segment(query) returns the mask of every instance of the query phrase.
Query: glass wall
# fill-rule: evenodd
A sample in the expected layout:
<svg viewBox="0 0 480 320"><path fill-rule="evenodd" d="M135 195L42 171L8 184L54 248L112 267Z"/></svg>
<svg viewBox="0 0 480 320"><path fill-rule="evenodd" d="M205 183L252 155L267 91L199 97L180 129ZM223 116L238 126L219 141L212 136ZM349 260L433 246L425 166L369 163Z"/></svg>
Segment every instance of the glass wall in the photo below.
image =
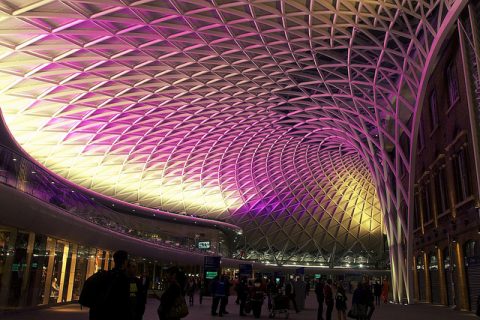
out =
<svg viewBox="0 0 480 320"><path fill-rule="evenodd" d="M0 226L0 310L8 310L40 305L60 303L78 300L84 281L95 272L101 269L109 269L113 266L110 252L106 250L84 246L64 240L49 237L8 227Z"/></svg>

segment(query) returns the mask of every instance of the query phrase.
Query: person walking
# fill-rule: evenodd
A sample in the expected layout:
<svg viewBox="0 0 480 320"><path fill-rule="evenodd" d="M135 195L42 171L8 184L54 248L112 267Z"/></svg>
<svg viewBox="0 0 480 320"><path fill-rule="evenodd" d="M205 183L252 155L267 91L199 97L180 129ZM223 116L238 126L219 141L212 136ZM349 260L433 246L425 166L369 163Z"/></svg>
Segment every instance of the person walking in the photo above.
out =
<svg viewBox="0 0 480 320"><path fill-rule="evenodd" d="M160 299L160 303L159 307L157 311L160 320L178 320L187 315L188 313L188 308L185 302L181 287L178 280L181 278L179 269L176 267L171 267L166 271L167 277L168 287L162 295ZM176 309L182 312L182 314L172 314L172 311Z"/></svg>
<svg viewBox="0 0 480 320"><path fill-rule="evenodd" d="M375 308L374 299L374 295L371 287L367 281L364 286L365 287L365 291L367 307L367 319L370 320L374 312Z"/></svg>
<svg viewBox="0 0 480 320"><path fill-rule="evenodd" d="M323 312L324 296L324 284L323 280L320 279L316 282L315 287L315 292L318 304L317 320L323 320Z"/></svg>
<svg viewBox="0 0 480 320"><path fill-rule="evenodd" d="M324 293L326 309L326 320L331 320L334 303L332 285L332 280L328 279L326 284L324 287Z"/></svg>
<svg viewBox="0 0 480 320"><path fill-rule="evenodd" d="M193 277L190 277L187 283L186 292L186 293L189 298L189 306L193 306L194 304L194 296L196 289L196 285L195 281Z"/></svg>
<svg viewBox="0 0 480 320"><path fill-rule="evenodd" d="M381 295L384 303L385 305L388 301L389 289L389 284L387 279L384 279L382 287L382 291Z"/></svg>
<svg viewBox="0 0 480 320"><path fill-rule="evenodd" d="M359 281L358 285L353 294L352 301L352 309L349 313L349 318L351 313L351 317L355 318L358 320L367 320L367 299L366 294L363 283Z"/></svg>
<svg viewBox="0 0 480 320"><path fill-rule="evenodd" d="M211 315L214 316L219 315L220 317L223 316L223 309L221 305L222 303L222 298L224 298L225 294L225 284L223 275L220 279L217 275L213 281L211 285L211 291L213 298L212 302ZM217 310L220 303L220 308L218 313L217 314Z"/></svg>
<svg viewBox="0 0 480 320"><path fill-rule="evenodd" d="M338 286L335 298L335 306L337 311L338 319L339 320L346 320L347 299L345 291L343 287L342 286Z"/></svg>

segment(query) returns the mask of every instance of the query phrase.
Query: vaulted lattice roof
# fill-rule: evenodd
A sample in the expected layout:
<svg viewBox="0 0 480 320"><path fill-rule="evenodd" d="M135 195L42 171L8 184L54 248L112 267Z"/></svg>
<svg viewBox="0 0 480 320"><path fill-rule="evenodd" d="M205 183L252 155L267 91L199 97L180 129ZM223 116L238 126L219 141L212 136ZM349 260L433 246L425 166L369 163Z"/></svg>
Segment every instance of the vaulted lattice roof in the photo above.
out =
<svg viewBox="0 0 480 320"><path fill-rule="evenodd" d="M198 0L143 1L119 0L9 0L0 2L0 96L3 115L16 140L36 159L50 169L76 183L113 197L145 206L176 212L186 212L239 223L247 230L250 245L286 255L349 249L357 243L364 249L374 247L380 236L380 207L387 218L385 224L390 242L399 242L408 229L406 218L396 219L391 215L403 206L408 206L409 190L399 182L401 174L410 170L410 148L414 130L414 118L421 80L434 40L445 30L444 19L465 1L359 0L202 1ZM369 225L364 231L353 231L360 225Z"/></svg>

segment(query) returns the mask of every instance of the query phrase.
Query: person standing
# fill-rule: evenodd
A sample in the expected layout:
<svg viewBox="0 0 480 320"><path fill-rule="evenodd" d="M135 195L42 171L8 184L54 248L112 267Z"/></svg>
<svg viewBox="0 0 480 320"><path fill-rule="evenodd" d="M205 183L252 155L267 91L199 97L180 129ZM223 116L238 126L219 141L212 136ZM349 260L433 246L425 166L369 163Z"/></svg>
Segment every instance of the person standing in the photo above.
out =
<svg viewBox="0 0 480 320"><path fill-rule="evenodd" d="M144 291L141 280L137 276L137 267L135 263L129 261L127 268L127 273L129 280L129 299L131 308L133 311L133 320L139 320L143 319L143 315L145 311L146 299L146 295L144 295Z"/></svg>
<svg viewBox="0 0 480 320"><path fill-rule="evenodd" d="M315 287L315 292L318 304L318 307L317 320L323 320L323 314L324 294L324 284L323 280L320 279L316 282Z"/></svg>
<svg viewBox="0 0 480 320"><path fill-rule="evenodd" d="M264 298L266 290L265 286L263 283L261 278L257 278L254 282L253 286L251 290L251 295L252 311L255 318L260 318L262 305L263 305Z"/></svg>
<svg viewBox="0 0 480 320"><path fill-rule="evenodd" d="M332 280L328 279L326 284L324 287L324 294L326 307L326 320L331 320L334 303L332 285Z"/></svg>
<svg viewBox="0 0 480 320"><path fill-rule="evenodd" d="M220 279L217 275L213 281L211 285L211 292L213 296L211 312L212 317L213 316L217 316L215 315L223 316L222 302L222 298L224 298L225 294L225 284L223 275ZM220 303L220 308L218 313L217 314L217 310Z"/></svg>
<svg viewBox="0 0 480 320"><path fill-rule="evenodd" d="M222 277L224 284L225 288L225 292L223 297L221 298L220 307L220 314L229 314L229 312L227 312L226 307L228 304L228 300L230 293L230 288L231 286L230 281L228 276L224 275Z"/></svg>
<svg viewBox="0 0 480 320"><path fill-rule="evenodd" d="M306 284L301 277L297 277L296 281L294 282L294 286L295 298L296 304L299 310L303 310L305 306L306 292Z"/></svg>
<svg viewBox="0 0 480 320"><path fill-rule="evenodd" d="M247 277L242 277L238 283L237 286L237 291L240 308L239 312L241 316L245 316L245 309L248 293Z"/></svg>
<svg viewBox="0 0 480 320"><path fill-rule="evenodd" d="M294 285L293 287L292 279L290 279L285 285L285 294L288 298L293 304L294 308L297 314L299 311L298 306L297 306L295 298Z"/></svg>
<svg viewBox="0 0 480 320"><path fill-rule="evenodd" d="M346 320L347 299L344 288L342 286L338 286L335 298L335 306L337 311L338 319L339 320Z"/></svg>
<svg viewBox="0 0 480 320"><path fill-rule="evenodd" d="M359 282L358 285L353 294L352 301L352 312L356 318L356 319L361 320L366 320L367 318L367 300L366 293L364 289L364 286L362 282Z"/></svg>
<svg viewBox="0 0 480 320"><path fill-rule="evenodd" d="M380 306L380 297L382 293L382 288L379 282L377 280L376 282L373 286L374 295L375 299L375 305Z"/></svg>
<svg viewBox="0 0 480 320"><path fill-rule="evenodd" d="M193 306L194 304L194 296L196 288L196 286L195 281L193 277L190 277L187 283L186 293L189 298L189 306Z"/></svg>

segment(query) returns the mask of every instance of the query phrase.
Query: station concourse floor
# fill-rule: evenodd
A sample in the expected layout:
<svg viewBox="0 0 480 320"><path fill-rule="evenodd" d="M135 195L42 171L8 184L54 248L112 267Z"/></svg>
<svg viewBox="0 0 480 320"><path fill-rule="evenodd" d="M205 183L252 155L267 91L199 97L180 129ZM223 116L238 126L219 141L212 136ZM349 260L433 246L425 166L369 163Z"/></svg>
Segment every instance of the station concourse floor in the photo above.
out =
<svg viewBox="0 0 480 320"><path fill-rule="evenodd" d="M455 311L443 306L434 306L427 304L418 304L405 306L392 304L382 305L376 308L372 320L454 320L480 319L471 313ZM28 311L5 315L0 315L1 320L41 320L45 319L52 320L88 320L88 309L81 310L79 304L69 304L61 306L32 311ZM184 320L202 320L219 319L219 317L210 315L211 298L204 297L203 304L199 306L197 295L194 307L190 307L190 313ZM310 294L307 298L306 305L306 309L297 314L294 311L290 312L289 319L300 320L316 320L317 304L314 294ZM238 305L235 304L235 297L230 297L227 308L228 314L223 316L222 319L235 320L255 319L251 314L245 317L238 316ZM156 310L160 301L153 299L149 299L145 313L144 320L157 320ZM268 310L264 302L261 318L268 319ZM331 320L337 320L337 315L335 309ZM285 315L281 314L274 318L285 319Z"/></svg>

